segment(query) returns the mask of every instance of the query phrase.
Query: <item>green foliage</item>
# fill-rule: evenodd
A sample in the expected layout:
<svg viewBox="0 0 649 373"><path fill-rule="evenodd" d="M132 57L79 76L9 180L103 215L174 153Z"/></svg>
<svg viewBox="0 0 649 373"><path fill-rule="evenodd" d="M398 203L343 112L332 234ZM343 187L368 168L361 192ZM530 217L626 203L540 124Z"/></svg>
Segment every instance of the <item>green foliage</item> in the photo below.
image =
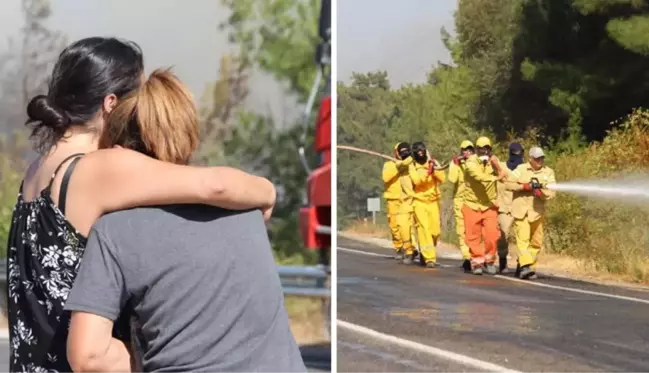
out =
<svg viewBox="0 0 649 373"><path fill-rule="evenodd" d="M16 202L16 198L22 177L22 173L16 172L10 163L9 159L2 157L4 158L0 158L0 257L5 257L7 252L6 244L8 241L9 231L11 224L11 219L13 211L13 208Z"/></svg>
<svg viewBox="0 0 649 373"><path fill-rule="evenodd" d="M607 30L610 36L621 45L627 49L636 53L644 55L649 55L649 42L646 37L649 32L649 16L645 15L638 15L627 18L622 18L612 19L607 25Z"/></svg>
<svg viewBox="0 0 649 373"><path fill-rule="evenodd" d="M6 244L8 241L8 237L11 224L11 219L16 200L26 163L24 160L25 153L29 148L26 132L22 131L17 131L9 134L0 134L0 257L5 257L7 250Z"/></svg>
<svg viewBox="0 0 649 373"><path fill-rule="evenodd" d="M402 141L410 142L424 141L433 156L444 162L449 161L452 155L458 151L459 145L464 139L474 140L482 133L467 125L472 120L469 113L471 101L476 95L470 84L468 69L440 66L434 72L437 81L435 85L427 84L405 86L397 90L390 90L386 72L376 72L364 74L353 74L350 86L339 82L337 92L338 96L337 139L339 144L350 145L390 155L395 144ZM340 150L337 155L338 165L337 208L339 226L343 227L361 217L368 216L366 209L366 198L382 196L383 184L380 176L384 160L363 154Z"/></svg>
<svg viewBox="0 0 649 373"><path fill-rule="evenodd" d="M241 59L246 67L259 67L264 71L270 73L280 81L287 83L291 92L297 94L301 101L305 102L314 79L315 69L314 61L315 46L318 41L318 24L320 5L320 0L221 0L222 4L231 10L231 15L221 28L228 31L230 41L239 47Z"/></svg>
<svg viewBox="0 0 649 373"><path fill-rule="evenodd" d="M22 178L27 166L26 159L32 154L27 132L23 125L25 120L25 107L33 95L45 93L51 69L66 41L63 35L47 27L47 21L51 13L51 5L49 0L20 0L23 24L20 36L16 38L9 38L7 47L0 55L0 257L6 256L6 245L11 222L11 218Z"/></svg>
<svg viewBox="0 0 649 373"><path fill-rule="evenodd" d="M222 143L224 153L228 155L224 160L229 166L244 168L256 174L265 176L277 186L279 194L278 202L273 213L273 218L269 233L273 247L280 255L287 256L301 252L302 248L298 230L298 218L297 211L301 205L307 174L298 162L297 155L297 145L302 128L297 127L284 131L277 131L270 120L252 113L243 112L237 126L233 131L230 138ZM311 159L311 164L315 164L315 160Z"/></svg>
<svg viewBox="0 0 649 373"><path fill-rule="evenodd" d="M259 69L274 76L278 81L286 83L288 93L296 96L299 102L305 102L315 78L316 68L314 57L315 46L318 40L317 31L319 12L319 0L221 0L232 12L228 20L221 28L227 31L231 42L238 47L238 54L222 59L220 79L212 86L209 109L205 110L204 132L206 136L201 150L200 161L211 164L218 163L239 167L269 178L277 186L279 195L269 232L276 258L284 263L311 262L316 259L312 252L304 252L298 229L298 212L305 191L306 173L299 162L298 145L302 129L297 125L285 130L278 130L272 119L242 108L242 104L248 94L247 75L253 69ZM309 151L313 138L313 134L309 132L306 146ZM310 164L316 164L315 154L310 154Z"/></svg>
<svg viewBox="0 0 649 373"><path fill-rule="evenodd" d="M641 203L630 204L579 197L566 193L559 193L556 199L549 205L548 222L546 230L548 248L554 251L585 259L599 270L626 275L637 281L649 281L649 235L646 230L649 220L649 209ZM600 143L594 143L574 154L568 155L554 154L553 166L559 181L570 180L614 179L624 175L645 174L649 168L649 112L645 110L636 110L631 114Z"/></svg>
<svg viewBox="0 0 649 373"><path fill-rule="evenodd" d="M613 177L621 173L646 172L649 168L649 114L642 110L632 112L633 108L649 106L649 44L645 35L649 24L649 7L646 1L636 0L461 0L455 15L457 36L452 36L443 29L440 36L451 53L454 63L433 65L426 83L391 90L385 72L354 74L352 83L338 85L338 142L387 154L397 142L423 140L436 158L445 163L457 150L460 141L484 135L492 137L495 153L505 160L508 142L521 141L527 149L534 145L545 146L548 161L560 181ZM649 209L578 197L567 193L561 193L549 206L546 242L549 250L585 260L599 270L628 275L636 280L649 281L649 235L645 232L649 219ZM366 216L366 198L381 195L383 187L380 175L383 161L375 157L340 150L338 154L338 224L342 229ZM456 241L449 187L445 184L443 190L442 221L445 241Z"/></svg>
<svg viewBox="0 0 649 373"><path fill-rule="evenodd" d="M628 5L636 9L646 7L646 0L574 0L573 4L575 8L579 10L582 14L587 15L599 13L606 11L613 7L621 5Z"/></svg>

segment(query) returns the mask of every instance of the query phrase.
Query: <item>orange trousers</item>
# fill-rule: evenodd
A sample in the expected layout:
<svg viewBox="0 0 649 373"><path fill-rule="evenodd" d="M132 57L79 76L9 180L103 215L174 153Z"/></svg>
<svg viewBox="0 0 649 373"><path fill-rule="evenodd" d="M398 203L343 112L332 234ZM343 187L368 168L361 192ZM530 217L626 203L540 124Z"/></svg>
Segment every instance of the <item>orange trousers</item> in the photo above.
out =
<svg viewBox="0 0 649 373"><path fill-rule="evenodd" d="M465 225L465 241L470 250L471 258L471 262L473 266L482 266L485 264L494 264L497 254L497 245L501 234L498 223L498 212L497 208L490 208L484 211L477 210L473 210L465 204L462 209ZM484 240L484 246L481 244Z"/></svg>

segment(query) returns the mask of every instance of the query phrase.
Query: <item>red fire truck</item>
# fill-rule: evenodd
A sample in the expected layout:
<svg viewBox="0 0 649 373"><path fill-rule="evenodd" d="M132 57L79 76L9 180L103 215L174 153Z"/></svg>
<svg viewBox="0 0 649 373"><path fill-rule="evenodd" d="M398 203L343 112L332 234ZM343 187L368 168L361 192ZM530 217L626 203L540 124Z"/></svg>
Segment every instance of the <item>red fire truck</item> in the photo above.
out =
<svg viewBox="0 0 649 373"><path fill-rule="evenodd" d="M305 200L305 204L300 210L300 229L305 247L311 250L318 250L320 259L319 264L329 270L330 258L331 234L331 79L330 75L331 17L331 0L322 0L319 25L319 33L320 39L316 49L316 62L318 70L304 113L304 130L299 151L300 159L308 174ZM318 155L318 164L312 169L309 164L305 152L306 137L309 132L309 126L316 101L318 99L318 114L315 121L315 131L313 145L313 149Z"/></svg>

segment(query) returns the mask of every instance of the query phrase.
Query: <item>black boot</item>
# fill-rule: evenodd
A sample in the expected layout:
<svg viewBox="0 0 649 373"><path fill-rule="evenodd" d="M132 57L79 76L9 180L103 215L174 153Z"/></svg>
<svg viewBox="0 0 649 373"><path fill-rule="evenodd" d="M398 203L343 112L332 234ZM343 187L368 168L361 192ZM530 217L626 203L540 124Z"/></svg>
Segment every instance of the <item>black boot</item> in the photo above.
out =
<svg viewBox="0 0 649 373"><path fill-rule="evenodd" d="M469 259L465 259L462 263L462 267L465 273L471 272L471 263Z"/></svg>
<svg viewBox="0 0 649 373"><path fill-rule="evenodd" d="M507 257L499 257L499 271L501 274L505 274L508 273L507 261Z"/></svg>
<svg viewBox="0 0 649 373"><path fill-rule="evenodd" d="M520 272L520 278L523 279L529 279L534 276L535 276L535 271L528 265L521 267Z"/></svg>
<svg viewBox="0 0 649 373"><path fill-rule="evenodd" d="M520 278L521 268L519 263L517 261L517 268L516 266L515 276L516 278Z"/></svg>

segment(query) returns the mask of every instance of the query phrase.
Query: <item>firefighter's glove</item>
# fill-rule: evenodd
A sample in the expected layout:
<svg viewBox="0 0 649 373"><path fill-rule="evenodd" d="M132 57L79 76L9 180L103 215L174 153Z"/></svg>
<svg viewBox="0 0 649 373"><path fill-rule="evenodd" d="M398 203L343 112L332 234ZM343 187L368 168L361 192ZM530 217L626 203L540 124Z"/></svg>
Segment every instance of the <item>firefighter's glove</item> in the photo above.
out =
<svg viewBox="0 0 649 373"><path fill-rule="evenodd" d="M435 169L435 162L432 158L429 162L429 166L427 174L430 175L434 173Z"/></svg>

